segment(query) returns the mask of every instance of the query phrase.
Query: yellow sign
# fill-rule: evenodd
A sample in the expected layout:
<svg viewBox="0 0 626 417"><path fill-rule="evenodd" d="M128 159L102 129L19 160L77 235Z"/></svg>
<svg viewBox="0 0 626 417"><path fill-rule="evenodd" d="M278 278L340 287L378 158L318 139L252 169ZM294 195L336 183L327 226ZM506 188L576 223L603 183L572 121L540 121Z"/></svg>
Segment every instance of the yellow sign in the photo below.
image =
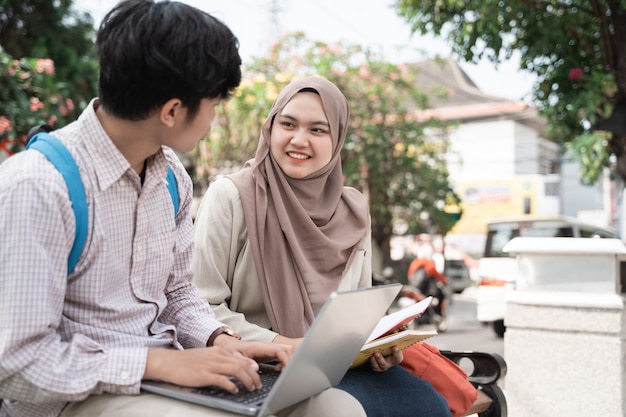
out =
<svg viewBox="0 0 626 417"><path fill-rule="evenodd" d="M456 190L462 201L462 214L461 218L450 232L454 234L475 233L485 233L487 220L497 217L514 216L529 214L535 214L538 200L541 196L537 195L537 184L538 178L522 178L498 180L455 181Z"/></svg>

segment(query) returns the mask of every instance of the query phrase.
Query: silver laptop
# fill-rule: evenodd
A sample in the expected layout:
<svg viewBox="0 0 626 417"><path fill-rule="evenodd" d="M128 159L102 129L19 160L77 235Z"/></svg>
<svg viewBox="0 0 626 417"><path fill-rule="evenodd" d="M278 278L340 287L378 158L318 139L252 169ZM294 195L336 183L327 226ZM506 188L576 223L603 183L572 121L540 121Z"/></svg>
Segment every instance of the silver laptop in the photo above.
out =
<svg viewBox="0 0 626 417"><path fill-rule="evenodd" d="M262 417L271 415L287 407L312 396L340 382L366 340L380 319L384 315L400 290L401 284L392 284L362 289L333 293L318 314L299 347L284 370L279 373L261 367L260 373L264 387L270 388L265 398L255 399L251 402L244 399L238 399L239 394L248 393L245 388L235 395L210 387L199 389L152 381L143 381L141 387L146 391L202 405L232 412L236 414ZM276 376L273 386L263 378L272 375Z"/></svg>

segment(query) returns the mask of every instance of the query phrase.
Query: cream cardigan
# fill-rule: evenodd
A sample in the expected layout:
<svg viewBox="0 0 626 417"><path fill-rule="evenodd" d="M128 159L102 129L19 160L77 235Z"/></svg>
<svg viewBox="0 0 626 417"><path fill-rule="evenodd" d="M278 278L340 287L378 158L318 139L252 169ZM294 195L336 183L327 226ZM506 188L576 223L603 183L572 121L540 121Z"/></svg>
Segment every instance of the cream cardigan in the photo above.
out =
<svg viewBox="0 0 626 417"><path fill-rule="evenodd" d="M246 340L272 341L277 334L269 329L270 323L266 314L247 233L242 205L238 191L234 184L228 178L221 178L211 184L203 198L197 212L194 229L195 240L193 254L194 280L201 294L213 307L218 320L230 326ZM338 290L346 290L371 286L371 233L368 233L361 242L360 247Z"/></svg>

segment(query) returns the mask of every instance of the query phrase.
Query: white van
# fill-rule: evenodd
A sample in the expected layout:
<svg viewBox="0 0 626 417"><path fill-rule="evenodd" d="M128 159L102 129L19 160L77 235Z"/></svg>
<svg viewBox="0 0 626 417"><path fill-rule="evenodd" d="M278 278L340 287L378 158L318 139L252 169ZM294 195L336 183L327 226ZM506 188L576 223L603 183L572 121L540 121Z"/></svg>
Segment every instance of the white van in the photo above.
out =
<svg viewBox="0 0 626 417"><path fill-rule="evenodd" d="M619 234L613 229L583 222L571 217L561 216L528 216L499 218L488 222L486 241L483 256L479 261L479 267L480 283L476 292L477 321L491 325L498 336L502 337L505 331L504 321L506 293L515 288L516 261L514 253L504 253L503 248L510 240L516 237L567 237L590 238L619 238Z"/></svg>

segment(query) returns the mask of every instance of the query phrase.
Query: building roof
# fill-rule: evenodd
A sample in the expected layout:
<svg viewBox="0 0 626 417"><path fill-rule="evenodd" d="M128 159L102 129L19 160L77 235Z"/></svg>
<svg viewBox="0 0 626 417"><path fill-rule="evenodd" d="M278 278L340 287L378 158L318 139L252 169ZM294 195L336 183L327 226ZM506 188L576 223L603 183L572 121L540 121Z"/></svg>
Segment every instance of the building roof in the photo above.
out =
<svg viewBox="0 0 626 417"><path fill-rule="evenodd" d="M483 93L462 69L453 58L437 58L411 64L420 70L417 77L417 86L429 96L430 109L416 110L416 117L421 120L432 118L438 118L443 120L465 122L491 120L515 120L536 130L543 136L546 130L545 122L538 114L536 108L522 101L516 101Z"/></svg>

